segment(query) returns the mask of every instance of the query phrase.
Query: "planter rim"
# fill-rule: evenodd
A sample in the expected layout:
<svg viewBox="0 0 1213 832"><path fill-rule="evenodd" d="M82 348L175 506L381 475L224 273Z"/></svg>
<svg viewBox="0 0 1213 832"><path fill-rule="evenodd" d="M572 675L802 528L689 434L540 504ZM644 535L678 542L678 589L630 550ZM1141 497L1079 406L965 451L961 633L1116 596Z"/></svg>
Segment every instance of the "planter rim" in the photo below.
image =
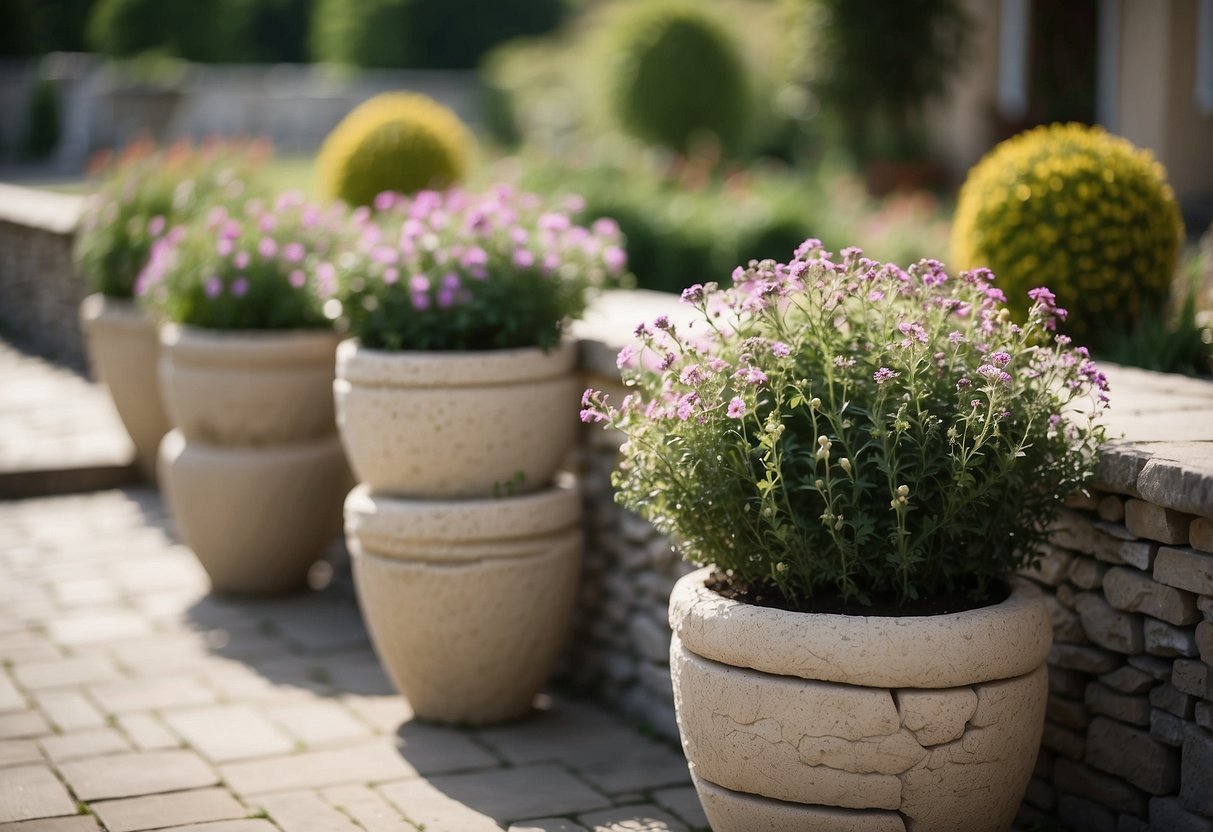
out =
<svg viewBox="0 0 1213 832"><path fill-rule="evenodd" d="M354 337L341 342L337 349L337 378L355 385L405 388L479 386L541 381L566 375L573 370L577 355L576 344L566 338L547 352L538 347L475 351L389 351L366 348Z"/></svg>
<svg viewBox="0 0 1213 832"><path fill-rule="evenodd" d="M80 303L80 319L89 325L106 325L125 328L146 330L155 327L155 321L138 307L132 298L110 296L99 293L88 294Z"/></svg>
<svg viewBox="0 0 1213 832"><path fill-rule="evenodd" d="M713 567L708 566L687 574L676 583L671 595L669 613L670 627L690 652L721 663L779 675L873 687L947 688L1015 677L1031 672L1045 660L1052 643L1052 624L1040 590L1027 579L1009 576L1010 597L998 604L957 613L929 616L886 617L796 612L754 605L724 598L704 585Z"/></svg>
<svg viewBox="0 0 1213 832"><path fill-rule="evenodd" d="M555 484L541 491L501 498L447 499L412 499L375 494L365 485L355 486L345 501L346 528L351 536L372 543L377 539L427 548L449 548L462 545L497 544L514 544L539 537L576 530L580 521L580 491L574 477L559 477ZM392 559L391 552L372 547L374 554Z"/></svg>
<svg viewBox="0 0 1213 832"><path fill-rule="evenodd" d="M172 323L160 327L160 343L173 362L194 365L264 364L268 365L309 364L332 361L339 338L336 333L328 329L240 330L214 330Z"/></svg>

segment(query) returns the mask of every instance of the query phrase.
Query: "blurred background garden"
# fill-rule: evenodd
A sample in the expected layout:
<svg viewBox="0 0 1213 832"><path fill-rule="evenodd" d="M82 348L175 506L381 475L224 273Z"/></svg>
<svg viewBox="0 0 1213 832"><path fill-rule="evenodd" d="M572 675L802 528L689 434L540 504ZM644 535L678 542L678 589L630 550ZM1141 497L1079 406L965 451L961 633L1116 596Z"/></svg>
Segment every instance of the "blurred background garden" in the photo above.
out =
<svg viewBox="0 0 1213 832"><path fill-rule="evenodd" d="M1207 0L905 0L705 0L695 3L580 0L279 0L4 0L0 17L0 180L79 194L99 153L149 139L162 144L213 137L266 139L275 157L258 175L266 192L297 189L319 199L347 195L335 190L319 149L336 126L360 103L389 90L423 93L451 109L475 136L450 176L478 189L503 180L574 207L584 223L610 216L623 232L629 269L639 287L676 292L698 281L727 281L735 266L766 257L786 261L800 241L817 236L832 250L856 244L872 257L907 265L925 256L953 263L965 241L952 239L957 193L970 168L999 142L1033 126L1065 121L1101 125L1157 157L1183 214L1183 249L1178 259L1140 260L1152 232L1133 216L1110 237L1147 237L1119 254L1115 242L1072 248L1054 231L1037 235L1039 250L1016 250L1017 263L1055 288L1103 299L1075 325L1095 335L1100 357L1160 370L1209 375L1213 332L1213 97L1213 4ZM1120 205L1128 196L1094 182L1052 200L1086 217L1092 204ZM389 187L399 162L369 167L370 192ZM990 173L984 191L997 194L998 173Z"/></svg>

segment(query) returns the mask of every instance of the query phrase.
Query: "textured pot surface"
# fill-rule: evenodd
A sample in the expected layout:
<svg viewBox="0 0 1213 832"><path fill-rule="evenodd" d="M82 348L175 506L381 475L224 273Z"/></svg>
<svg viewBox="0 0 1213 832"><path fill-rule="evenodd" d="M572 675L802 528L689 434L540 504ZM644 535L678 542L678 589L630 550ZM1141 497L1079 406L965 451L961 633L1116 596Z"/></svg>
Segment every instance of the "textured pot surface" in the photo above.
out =
<svg viewBox="0 0 1213 832"><path fill-rule="evenodd" d="M159 344L154 323L135 307L132 301L95 294L83 299L80 310L80 319L94 373L109 389L117 411L135 447L137 462L148 480L155 480L157 451L161 438L171 428L162 402L157 370Z"/></svg>
<svg viewBox="0 0 1213 832"><path fill-rule="evenodd" d="M547 353L534 349L457 353L392 353L365 349L351 339L339 345L334 388L339 429L357 479L377 493L409 497L439 498L488 497L508 487L515 495L546 488L566 456L576 435L579 382L574 372L575 346L565 343Z"/></svg>
<svg viewBox="0 0 1213 832"><path fill-rule="evenodd" d="M216 593L260 596L304 589L309 568L322 557L341 529L341 501L352 482L339 441L333 436L304 442L263 447L221 447L187 439L176 429L166 436L160 448L160 473L165 495L183 541L193 550L210 577Z"/></svg>
<svg viewBox="0 0 1213 832"><path fill-rule="evenodd" d="M1047 695L1046 657L1051 641L1051 625L1040 592L1025 581L1013 580L1011 596L1000 605L949 615L895 618L795 613L729 601L704 587L710 568L682 577L671 596L671 667L680 732L702 802L714 830L913 830L917 832L1003 832L1010 828L1035 763ZM973 642L990 652L973 652Z"/></svg>
<svg viewBox="0 0 1213 832"><path fill-rule="evenodd" d="M582 545L577 488L564 484L534 494L498 499L451 501L417 501L374 495L363 485L351 492L346 503L346 527L360 605L377 654L395 685L420 717L448 723L485 724L525 717L550 672L565 639L576 594Z"/></svg>
<svg viewBox="0 0 1213 832"><path fill-rule="evenodd" d="M167 324L162 330L161 384L172 424L189 439L222 445L261 445L277 442L295 442L334 434L335 424L331 388L338 337L330 331L215 331Z"/></svg>

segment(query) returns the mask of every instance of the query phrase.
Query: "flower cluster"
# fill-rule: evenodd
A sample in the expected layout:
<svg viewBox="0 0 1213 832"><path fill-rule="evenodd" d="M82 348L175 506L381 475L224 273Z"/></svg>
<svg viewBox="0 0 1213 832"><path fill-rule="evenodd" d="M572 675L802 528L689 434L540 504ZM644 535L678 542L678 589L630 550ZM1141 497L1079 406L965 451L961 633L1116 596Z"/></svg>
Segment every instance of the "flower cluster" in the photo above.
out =
<svg viewBox="0 0 1213 832"><path fill-rule="evenodd" d="M699 314L685 327L664 318L636 328L638 343L622 350L618 361L630 393L618 404L589 389L583 401L582 420L606 422L627 436L615 481L620 502L648 516L696 564L713 563L741 589L774 589L794 606L821 592L862 604L968 594L979 598L1007 573L1032 561L1060 502L1092 473L1103 430L1096 420L1107 403L1105 379L1083 350L1052 330L1066 314L1047 289L1035 289L1026 323L1014 324L992 274L982 269L951 277L937 261L922 261L907 270L869 260L853 247L836 259L811 239L788 265L765 261L734 272L734 289L696 285L682 296Z"/></svg>
<svg viewBox="0 0 1213 832"><path fill-rule="evenodd" d="M334 296L336 270L329 260L338 249L349 225L345 210L338 205L324 208L308 203L299 193L287 192L271 203L254 198L233 209L218 204L193 222L168 228L154 245L147 265L138 278L135 289L140 302L168 321L215 329L282 329L332 326L323 304Z"/></svg>
<svg viewBox="0 0 1213 832"><path fill-rule="evenodd" d="M472 350L552 346L561 338L566 321L583 312L588 289L620 279L627 263L616 223L601 219L588 229L574 224L567 213L546 207L540 198L502 185L484 194L424 191L410 197L384 192L375 199L375 212L364 209L355 213L355 238L350 251L336 260L341 315L349 331L370 348L393 350Z"/></svg>
<svg viewBox="0 0 1213 832"><path fill-rule="evenodd" d="M136 277L146 263L153 244L171 228L180 225L215 204L237 200L248 195L248 181L268 155L268 144L209 142L196 146L183 141L163 150L146 140L133 144L116 157L104 156L95 161L94 170L99 179L97 189L87 202L75 248L76 265L95 290L113 297L131 298Z"/></svg>

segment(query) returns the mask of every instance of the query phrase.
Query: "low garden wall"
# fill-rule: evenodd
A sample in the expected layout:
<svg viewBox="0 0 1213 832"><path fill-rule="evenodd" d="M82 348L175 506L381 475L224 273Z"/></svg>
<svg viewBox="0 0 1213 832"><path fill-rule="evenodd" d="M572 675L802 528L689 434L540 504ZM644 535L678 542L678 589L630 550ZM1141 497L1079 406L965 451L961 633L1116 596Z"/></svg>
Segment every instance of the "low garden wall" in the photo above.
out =
<svg viewBox="0 0 1213 832"><path fill-rule="evenodd" d="M1112 406L1108 418L1110 442L1090 496L1072 500L1038 569L1027 574L1045 590L1055 627L1055 645L1049 658L1051 695L1042 749L1022 814L1055 818L1073 832L1213 831L1213 383L1110 366ZM648 523L613 503L610 481L622 436L585 425L578 463L583 480L588 536L578 624L567 679L579 689L597 695L666 736L676 736L667 654L670 634L664 611L673 582L689 569ZM623 392L613 358L637 322L681 311L673 297L637 292L598 304L579 330L587 386Z"/></svg>

